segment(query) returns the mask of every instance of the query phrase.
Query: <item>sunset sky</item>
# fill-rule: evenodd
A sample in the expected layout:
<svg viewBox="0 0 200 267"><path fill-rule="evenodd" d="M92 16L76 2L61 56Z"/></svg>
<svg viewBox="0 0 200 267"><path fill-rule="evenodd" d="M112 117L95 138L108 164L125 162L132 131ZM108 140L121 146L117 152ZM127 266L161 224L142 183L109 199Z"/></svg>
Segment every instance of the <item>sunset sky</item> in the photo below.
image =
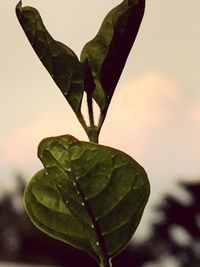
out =
<svg viewBox="0 0 200 267"><path fill-rule="evenodd" d="M132 51L130 55L114 96L100 138L100 143L120 149L129 154L145 168L151 181L152 191L150 203L163 193L171 191L178 178L191 179L198 179L200 175L200 74L200 33L199 0L193 0L192 4L185 0L148 0L142 25ZM0 17L1 24L0 31L1 40L0 59L0 97L1 101L0 110L1 129L0 134L0 172L1 192L12 185L14 174L19 172L23 174L29 179L41 166L36 154L38 142L45 137L69 133L82 140L86 140L86 136L76 120L70 108L51 78L38 59L28 42L15 16L15 7L17 1L10 0L1 2ZM39 11L47 28L54 38L68 45L79 55L83 45L95 35L103 18L110 9L122 1L114 0L55 1L43 0L26 0L22 4L35 6Z"/></svg>

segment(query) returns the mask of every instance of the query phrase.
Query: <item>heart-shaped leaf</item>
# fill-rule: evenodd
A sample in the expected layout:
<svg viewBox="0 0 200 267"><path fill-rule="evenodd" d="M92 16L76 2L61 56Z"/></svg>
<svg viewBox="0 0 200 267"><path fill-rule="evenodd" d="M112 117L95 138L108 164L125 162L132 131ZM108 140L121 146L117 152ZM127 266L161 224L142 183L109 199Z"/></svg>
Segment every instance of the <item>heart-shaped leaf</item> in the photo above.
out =
<svg viewBox="0 0 200 267"><path fill-rule="evenodd" d="M22 7L22 2L20 1L16 8L16 13L20 23L23 29L33 48L43 64L56 83L63 94L71 106L75 113L78 113L80 109L83 94L84 90L84 80L83 69L82 65L75 54L70 48L63 44L53 39L46 29L38 12L35 8L29 7Z"/></svg>
<svg viewBox="0 0 200 267"><path fill-rule="evenodd" d="M107 109L120 76L132 46L136 37L143 17L145 5L145 0L124 0L123 2L108 13L104 20L96 37L85 45L82 51L81 57L81 61L89 64L93 75L96 87L93 93L93 97L101 109Z"/></svg>
<svg viewBox="0 0 200 267"><path fill-rule="evenodd" d="M140 165L128 155L118 150L108 147L87 142L81 142L70 135L44 139L40 144L38 151L38 155L45 167L45 169L36 174L28 185L25 191L25 201L26 209L34 224L49 235L70 244L87 252L99 262L112 257L121 251L130 239L135 231L143 213L144 208L149 196L150 187L146 173Z"/></svg>

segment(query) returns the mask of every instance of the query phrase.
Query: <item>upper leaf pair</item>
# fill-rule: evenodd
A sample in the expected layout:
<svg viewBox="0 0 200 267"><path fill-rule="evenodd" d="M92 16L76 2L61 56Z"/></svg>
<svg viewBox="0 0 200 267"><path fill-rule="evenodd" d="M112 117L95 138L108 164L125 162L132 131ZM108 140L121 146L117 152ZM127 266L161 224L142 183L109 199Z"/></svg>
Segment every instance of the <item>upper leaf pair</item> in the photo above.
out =
<svg viewBox="0 0 200 267"><path fill-rule="evenodd" d="M114 91L123 69L127 58L135 39L143 16L145 4L145 0L125 0L107 14L96 37L85 45L81 54L81 62L69 47L53 39L46 29L38 12L34 7L22 7L22 1L19 2L16 8L17 17L33 48L44 65L62 92L76 114L80 114L82 99L84 91L87 93L88 97L95 100L100 108L102 117L101 122L103 123L110 102Z"/></svg>

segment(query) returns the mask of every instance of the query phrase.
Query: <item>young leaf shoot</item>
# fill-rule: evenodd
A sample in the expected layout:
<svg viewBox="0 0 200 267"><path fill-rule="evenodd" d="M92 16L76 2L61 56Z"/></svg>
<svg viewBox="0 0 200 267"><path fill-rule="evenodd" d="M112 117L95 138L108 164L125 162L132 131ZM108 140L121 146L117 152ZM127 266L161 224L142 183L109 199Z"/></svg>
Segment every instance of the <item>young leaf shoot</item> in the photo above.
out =
<svg viewBox="0 0 200 267"><path fill-rule="evenodd" d="M136 37L143 17L145 6L145 0L125 0L108 13L95 37L85 45L81 53L80 60L69 47L54 39L47 30L38 11L34 7L22 6L22 0L16 6L17 17L31 45L73 110L88 136L89 142L80 141L70 135L46 138L38 146L38 156L45 167L35 174L27 186L24 195L25 208L32 222L42 231L54 238L60 240L86 252L94 258L101 267L112 267L111 258L117 255L127 244L136 230L141 218L150 193L150 186L146 172L137 162L128 155L116 149L98 144L99 134L107 113L109 105L131 49ZM87 125L81 110L84 92L86 93L89 119L89 125ZM100 111L98 124L94 123L93 100L99 107Z"/></svg>

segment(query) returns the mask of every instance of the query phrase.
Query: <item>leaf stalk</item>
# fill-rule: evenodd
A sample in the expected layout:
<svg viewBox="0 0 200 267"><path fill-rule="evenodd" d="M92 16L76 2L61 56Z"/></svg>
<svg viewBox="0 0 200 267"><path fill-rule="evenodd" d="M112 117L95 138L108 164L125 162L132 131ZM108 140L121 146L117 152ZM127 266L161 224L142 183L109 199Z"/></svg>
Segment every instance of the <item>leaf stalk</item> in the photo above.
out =
<svg viewBox="0 0 200 267"><path fill-rule="evenodd" d="M84 129L87 135L88 133L88 128L83 116L81 112L82 111L78 111L77 113L76 111L76 115L80 123Z"/></svg>
<svg viewBox="0 0 200 267"><path fill-rule="evenodd" d="M98 143L99 132L98 129L95 124L94 119L93 101L91 94L87 93L87 105L88 109L89 121L90 126L88 127L87 128L87 134L90 142L97 143Z"/></svg>
<svg viewBox="0 0 200 267"><path fill-rule="evenodd" d="M112 267L111 259L107 259L103 258L101 260L100 267Z"/></svg>
<svg viewBox="0 0 200 267"><path fill-rule="evenodd" d="M88 111L89 117L90 127L94 128L95 125L94 120L93 104L93 102L92 97L88 92L87 95L87 101Z"/></svg>

